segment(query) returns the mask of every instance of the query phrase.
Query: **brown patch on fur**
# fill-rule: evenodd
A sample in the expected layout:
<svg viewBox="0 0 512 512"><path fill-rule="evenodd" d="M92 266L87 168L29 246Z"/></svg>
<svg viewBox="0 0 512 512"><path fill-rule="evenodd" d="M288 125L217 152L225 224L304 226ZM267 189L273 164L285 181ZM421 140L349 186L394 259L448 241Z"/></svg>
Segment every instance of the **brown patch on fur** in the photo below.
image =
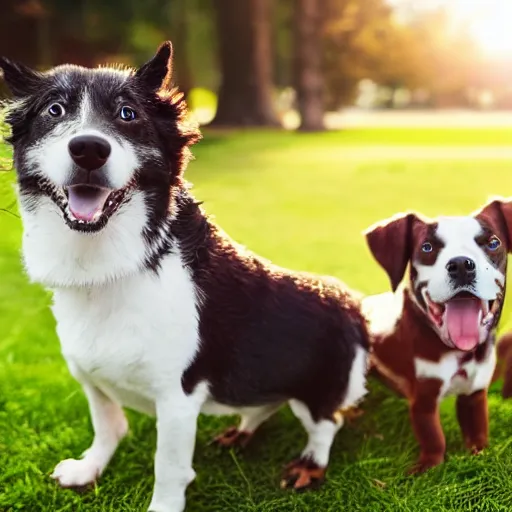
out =
<svg viewBox="0 0 512 512"><path fill-rule="evenodd" d="M411 260L416 260L425 265L434 265L438 255L444 244L435 235L438 223L419 216L413 212L396 216L384 222L370 227L366 232L366 239L369 247L374 257L387 273L390 279L392 290L395 291L403 278L408 265ZM432 252L426 253L420 249L425 242L429 242L432 246Z"/></svg>
<svg viewBox="0 0 512 512"><path fill-rule="evenodd" d="M502 246L506 251L510 252L512 245L512 201L501 198L491 201L482 208L474 217L485 227L488 227L492 233L496 234L502 240Z"/></svg>
<svg viewBox="0 0 512 512"><path fill-rule="evenodd" d="M396 290L404 275L409 261L412 249L411 238L412 227L418 218L413 212L408 214L396 216L384 223L380 223L369 228L366 233L366 239L369 247L374 257L385 270L388 273L393 291ZM395 250L390 251L391 244Z"/></svg>
<svg viewBox="0 0 512 512"><path fill-rule="evenodd" d="M438 222L431 222L427 224L423 222L421 223L417 223L413 226L412 241L412 248L411 259L425 266L432 266L436 263L439 253L444 246L444 244L435 234L438 226ZM427 253L421 250L424 243L429 242L432 246L432 251Z"/></svg>

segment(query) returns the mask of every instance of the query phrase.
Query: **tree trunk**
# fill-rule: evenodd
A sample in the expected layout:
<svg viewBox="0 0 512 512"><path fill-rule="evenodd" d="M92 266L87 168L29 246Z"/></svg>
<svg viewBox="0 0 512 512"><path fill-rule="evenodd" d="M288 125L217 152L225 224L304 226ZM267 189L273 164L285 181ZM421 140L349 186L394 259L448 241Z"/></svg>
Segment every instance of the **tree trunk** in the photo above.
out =
<svg viewBox="0 0 512 512"><path fill-rule="evenodd" d="M270 4L270 0L214 0L218 33L221 81L218 97L218 109L212 125L221 126L275 126L279 125L272 103L272 66Z"/></svg>
<svg viewBox="0 0 512 512"><path fill-rule="evenodd" d="M174 58L174 64L175 78L179 89L187 98L193 86L193 79L189 56L189 33L191 22L191 15L190 10L194 8L190 1L180 0L176 2L175 10L173 12L175 19L172 20L174 27L174 37L173 42L175 47Z"/></svg>
<svg viewBox="0 0 512 512"><path fill-rule="evenodd" d="M324 83L322 67L321 34L323 10L324 6L323 0L294 0L294 77L298 108L301 118L300 131L320 131L325 129L324 120Z"/></svg>

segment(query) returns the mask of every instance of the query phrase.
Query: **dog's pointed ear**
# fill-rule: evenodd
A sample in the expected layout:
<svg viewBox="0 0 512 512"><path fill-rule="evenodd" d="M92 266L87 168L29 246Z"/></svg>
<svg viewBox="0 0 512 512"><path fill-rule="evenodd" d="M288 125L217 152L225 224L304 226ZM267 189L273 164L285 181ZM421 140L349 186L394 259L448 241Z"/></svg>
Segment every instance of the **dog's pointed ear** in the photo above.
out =
<svg viewBox="0 0 512 512"><path fill-rule="evenodd" d="M12 61L4 57L0 57L0 73L12 94L17 99L26 97L38 91L43 75L40 73L28 67L23 64Z"/></svg>
<svg viewBox="0 0 512 512"><path fill-rule="evenodd" d="M143 83L145 87L152 91L157 91L168 86L172 73L172 65L173 49L171 41L165 41L159 48L153 58L146 63L135 73L135 77Z"/></svg>
<svg viewBox="0 0 512 512"><path fill-rule="evenodd" d="M412 213L400 214L384 221L373 225L364 232L367 243L374 257L387 273L389 277L393 292L397 289L404 276L408 264L411 258L413 249L412 234L413 223L417 218L416 214Z"/></svg>
<svg viewBox="0 0 512 512"><path fill-rule="evenodd" d="M474 213L476 217L480 217L500 232L500 238L506 238L502 241L507 244L507 251L512 253L512 198L492 197L478 212Z"/></svg>

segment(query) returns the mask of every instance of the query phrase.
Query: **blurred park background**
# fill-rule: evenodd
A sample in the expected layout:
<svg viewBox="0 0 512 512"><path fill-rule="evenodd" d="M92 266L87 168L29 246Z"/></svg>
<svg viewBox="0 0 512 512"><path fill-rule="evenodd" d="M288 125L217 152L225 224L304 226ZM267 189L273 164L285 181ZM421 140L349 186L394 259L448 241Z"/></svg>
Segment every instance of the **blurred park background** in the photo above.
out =
<svg viewBox="0 0 512 512"><path fill-rule="evenodd" d="M147 0L3 0L0 21L0 53L42 69L65 62L91 66L112 62L138 65L149 57L162 40L171 39L175 46L175 81L186 95L200 122L220 126L281 126L306 129L343 128L343 120L338 114L348 107L370 110L467 109L486 111L512 108L512 37L509 25L512 15L512 4L504 0Z"/></svg>
<svg viewBox="0 0 512 512"><path fill-rule="evenodd" d="M0 0L0 53L40 69L67 62L89 66L115 62L136 66L149 59L163 39L174 41L174 80L184 93L205 134L186 173L198 198L229 234L258 253L283 266L337 276L365 294L388 290L388 280L367 251L361 232L373 222L411 208L427 215L468 214L495 194L511 196L512 148L512 1L501 0ZM279 491L280 470L306 440L300 426L286 409L264 425L245 453L219 453L208 441L232 419L200 418L195 464L198 476L189 490L188 510L198 512L350 511L429 512L461 511L506 512L512 510L510 487L512 402L501 400L499 381L490 391L491 448L478 458L465 454L450 398L440 407L448 444L448 461L420 478L405 478L405 471L418 454L404 402L373 381L364 417L343 428L334 444L328 482L320 492L295 495ZM85 397L63 362L50 309L51 294L26 280L20 259L21 223L16 206L10 148L0 140L0 159L7 171L0 173L0 511L143 511L150 500L155 437L154 420L129 412L132 434L125 440L94 492L80 495L57 488L47 475L61 458L78 456L90 443L91 429ZM500 330L512 329L511 308L507 299Z"/></svg>

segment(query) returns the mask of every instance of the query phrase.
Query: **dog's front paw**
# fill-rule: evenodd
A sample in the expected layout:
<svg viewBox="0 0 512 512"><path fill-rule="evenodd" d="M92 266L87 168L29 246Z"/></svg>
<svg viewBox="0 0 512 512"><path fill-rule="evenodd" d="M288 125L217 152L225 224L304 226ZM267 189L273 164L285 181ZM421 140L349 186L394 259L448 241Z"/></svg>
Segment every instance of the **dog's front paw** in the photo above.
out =
<svg viewBox="0 0 512 512"><path fill-rule="evenodd" d="M67 459L60 462L55 468L51 476L54 479L58 482L60 486L65 487L82 488L95 483L101 472L101 468L91 460L85 459L75 460L77 459Z"/></svg>

